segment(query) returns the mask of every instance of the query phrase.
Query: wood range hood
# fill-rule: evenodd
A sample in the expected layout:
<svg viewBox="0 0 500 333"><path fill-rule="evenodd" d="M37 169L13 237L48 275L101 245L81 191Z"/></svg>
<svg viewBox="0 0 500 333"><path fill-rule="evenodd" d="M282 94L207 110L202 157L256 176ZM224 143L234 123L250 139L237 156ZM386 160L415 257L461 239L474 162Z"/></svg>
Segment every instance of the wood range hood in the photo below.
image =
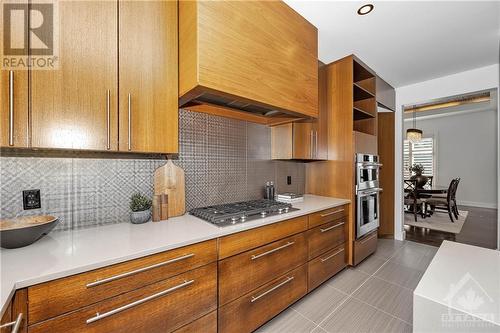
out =
<svg viewBox="0 0 500 333"><path fill-rule="evenodd" d="M298 120L318 117L318 73L317 50L317 29L282 1L179 1L179 107L187 110L206 113L268 125L275 125Z"/></svg>

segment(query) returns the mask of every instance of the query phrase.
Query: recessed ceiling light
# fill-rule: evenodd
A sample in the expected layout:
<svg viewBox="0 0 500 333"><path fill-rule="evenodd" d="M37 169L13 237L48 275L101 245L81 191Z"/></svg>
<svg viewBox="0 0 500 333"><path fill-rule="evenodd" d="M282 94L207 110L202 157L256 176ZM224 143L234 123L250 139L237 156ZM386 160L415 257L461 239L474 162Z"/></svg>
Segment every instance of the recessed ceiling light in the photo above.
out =
<svg viewBox="0 0 500 333"><path fill-rule="evenodd" d="M365 15L370 13L374 8L375 7L371 4L367 4L362 6L357 10L358 15Z"/></svg>

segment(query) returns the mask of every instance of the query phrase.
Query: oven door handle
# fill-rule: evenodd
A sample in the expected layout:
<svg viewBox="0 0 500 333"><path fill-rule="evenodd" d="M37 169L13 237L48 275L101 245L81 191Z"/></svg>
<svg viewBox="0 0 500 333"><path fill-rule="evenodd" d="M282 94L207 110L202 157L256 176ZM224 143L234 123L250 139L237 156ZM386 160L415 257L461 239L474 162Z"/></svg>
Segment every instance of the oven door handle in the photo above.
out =
<svg viewBox="0 0 500 333"><path fill-rule="evenodd" d="M378 168L383 166L383 164L379 163L365 162L361 162L363 163L359 163L357 164L361 164L362 167L376 167Z"/></svg>
<svg viewBox="0 0 500 333"><path fill-rule="evenodd" d="M381 188L372 188L374 189L362 190L364 191L359 191L357 195L359 196L357 197L362 197L370 195L381 192L384 190Z"/></svg>

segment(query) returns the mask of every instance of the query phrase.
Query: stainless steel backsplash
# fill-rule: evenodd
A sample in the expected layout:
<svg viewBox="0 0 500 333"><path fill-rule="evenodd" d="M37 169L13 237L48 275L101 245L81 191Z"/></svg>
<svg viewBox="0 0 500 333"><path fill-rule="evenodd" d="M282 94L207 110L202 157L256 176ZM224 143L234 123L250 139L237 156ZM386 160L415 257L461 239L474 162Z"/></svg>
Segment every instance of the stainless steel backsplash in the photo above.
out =
<svg viewBox="0 0 500 333"><path fill-rule="evenodd" d="M5 218L22 215L49 214L59 216L62 220L57 229L68 229L115 223L128 222L130 194L138 191L150 196L152 195L154 170L166 162L161 159L141 159L91 158L27 156L1 156L0 161L0 217ZM178 157L173 162L185 170L186 182L186 209L214 204L261 198L263 194L263 187L266 181L274 181L279 192L304 192L305 184L305 171L304 164L296 162L271 160L271 146L270 129L266 126L198 113L180 110L180 142L180 151ZM22 198L22 189L41 189L42 209L23 211ZM286 185L286 179L288 175L292 176L292 185Z"/></svg>

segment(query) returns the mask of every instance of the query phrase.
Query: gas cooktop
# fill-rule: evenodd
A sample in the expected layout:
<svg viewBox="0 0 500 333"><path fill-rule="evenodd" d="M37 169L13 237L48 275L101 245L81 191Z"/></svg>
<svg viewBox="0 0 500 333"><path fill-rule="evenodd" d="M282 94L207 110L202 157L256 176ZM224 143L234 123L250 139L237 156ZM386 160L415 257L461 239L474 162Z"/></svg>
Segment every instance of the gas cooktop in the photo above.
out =
<svg viewBox="0 0 500 333"><path fill-rule="evenodd" d="M232 225L248 221L267 217L275 215L285 214L289 212L298 210L297 208L293 208L291 204L279 202L272 200L260 199L262 200L257 200L233 203L197 208L195 208L189 211L190 214L216 225L220 227Z"/></svg>

